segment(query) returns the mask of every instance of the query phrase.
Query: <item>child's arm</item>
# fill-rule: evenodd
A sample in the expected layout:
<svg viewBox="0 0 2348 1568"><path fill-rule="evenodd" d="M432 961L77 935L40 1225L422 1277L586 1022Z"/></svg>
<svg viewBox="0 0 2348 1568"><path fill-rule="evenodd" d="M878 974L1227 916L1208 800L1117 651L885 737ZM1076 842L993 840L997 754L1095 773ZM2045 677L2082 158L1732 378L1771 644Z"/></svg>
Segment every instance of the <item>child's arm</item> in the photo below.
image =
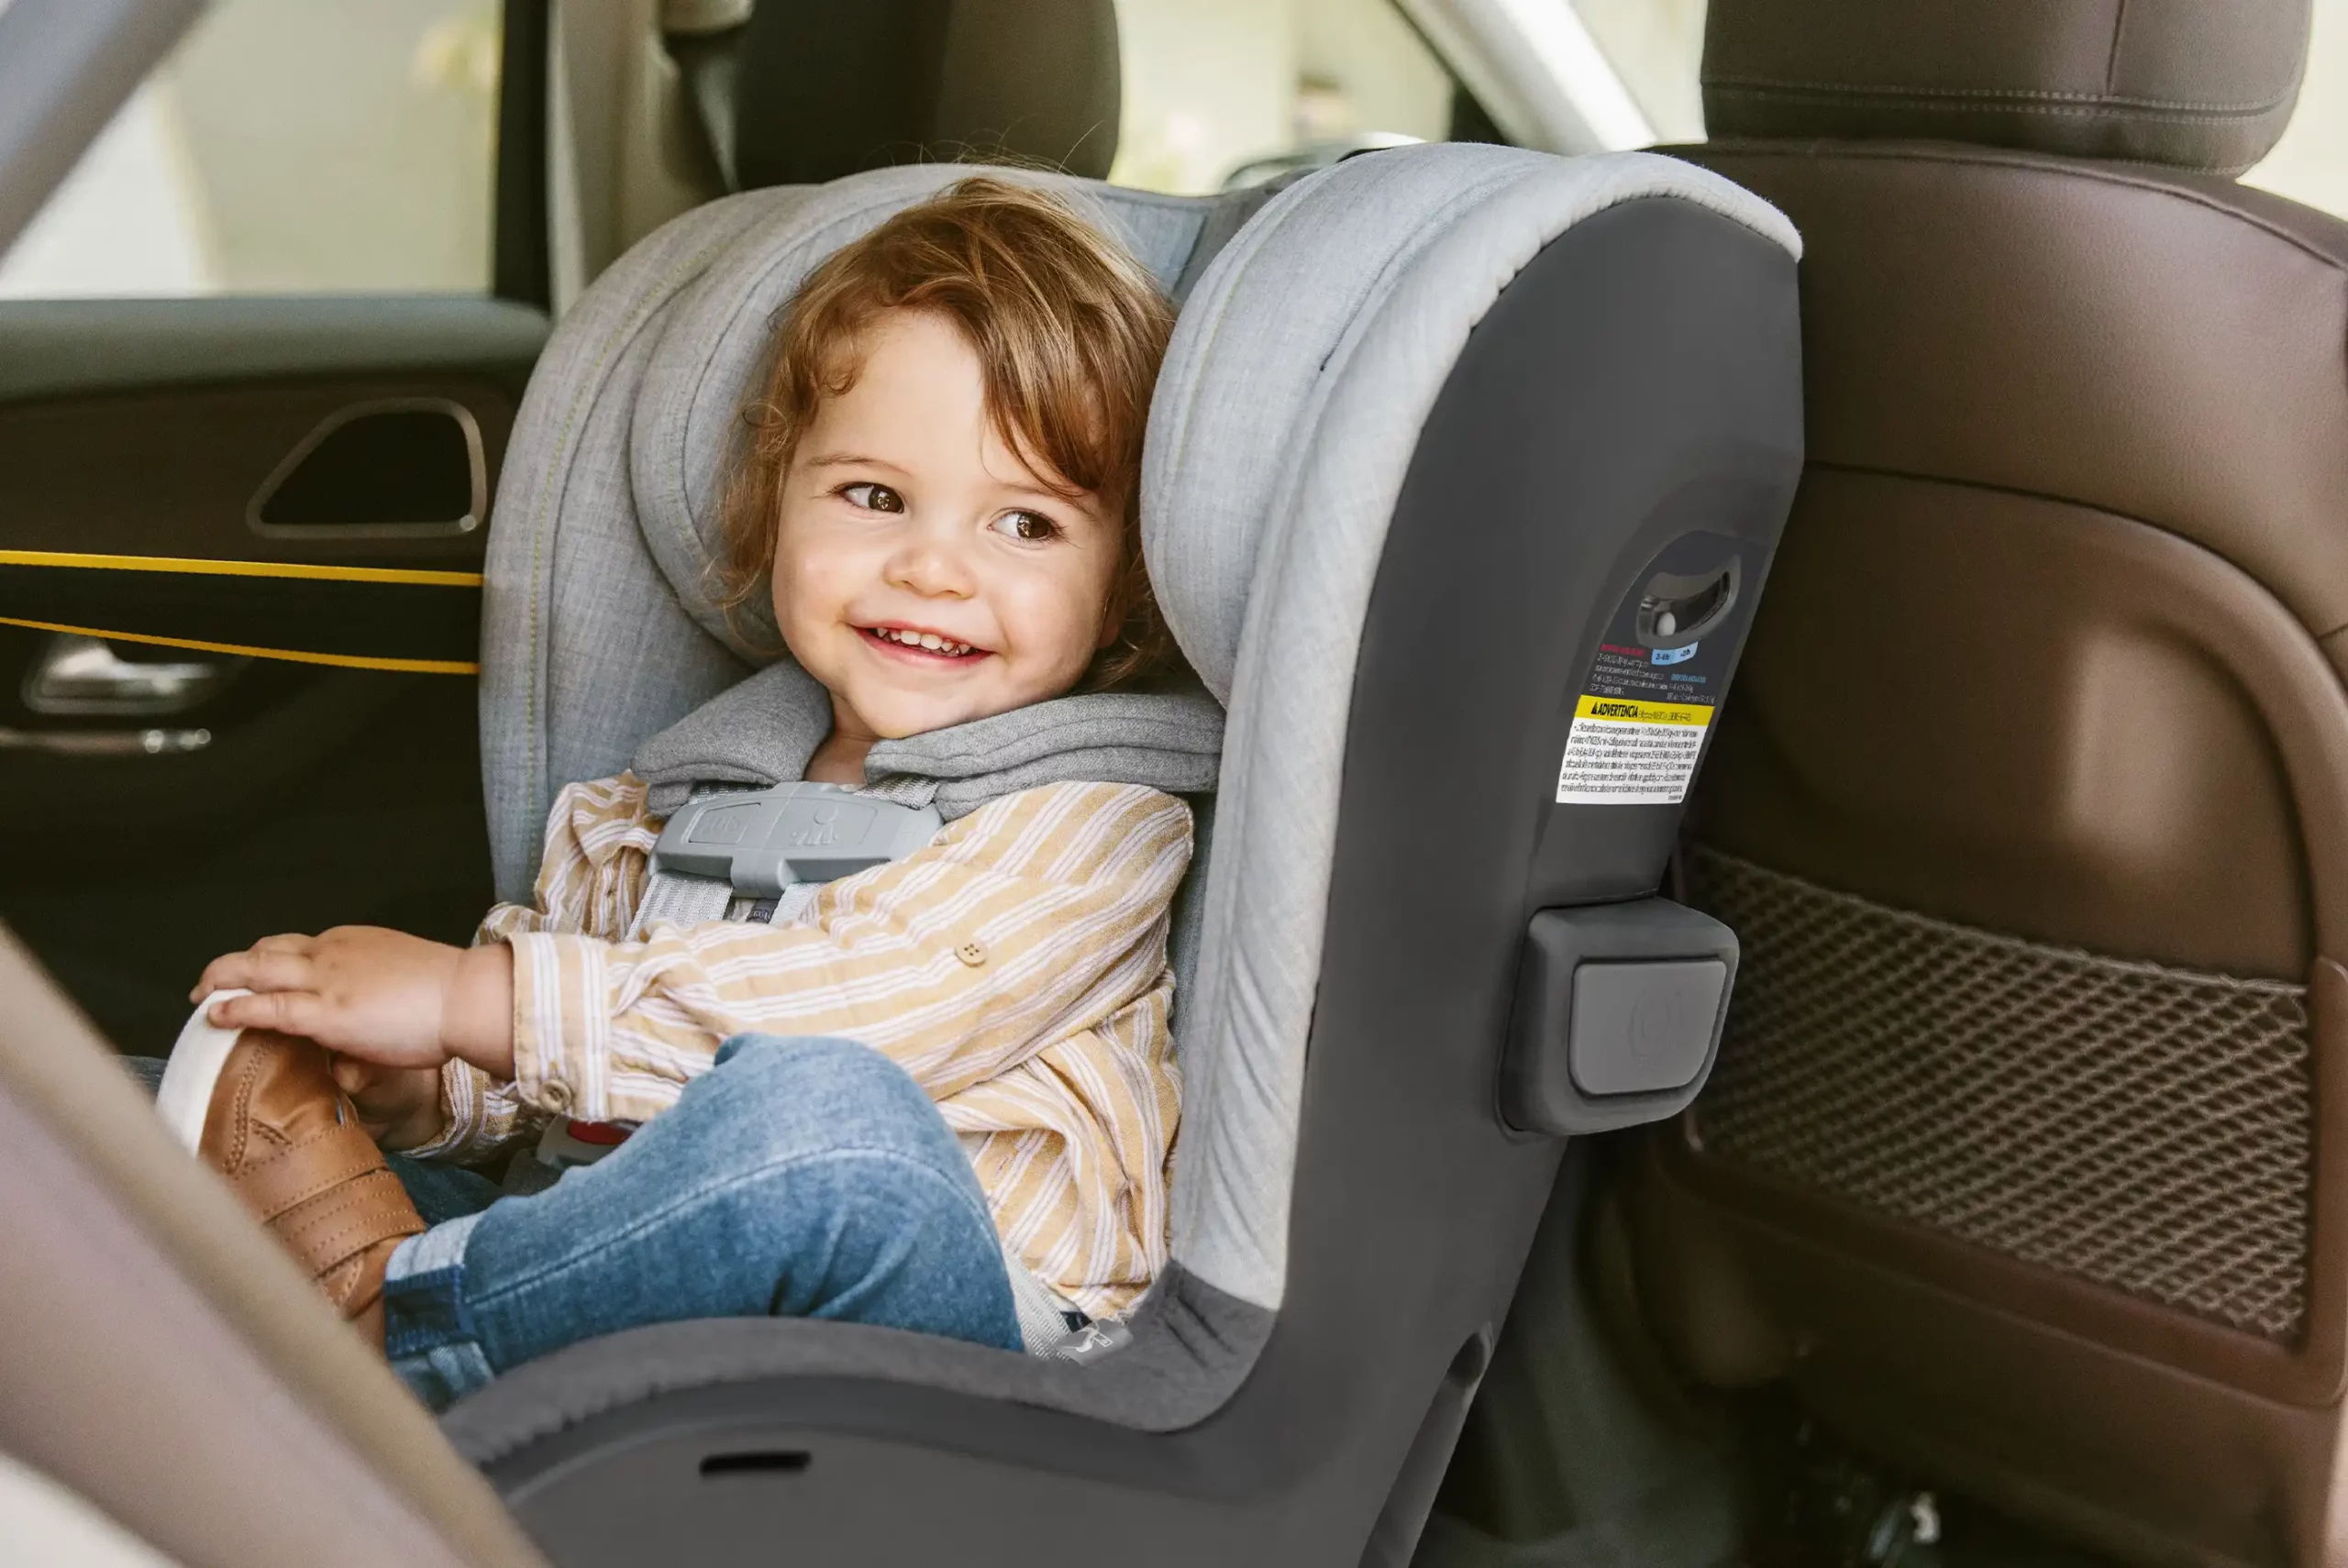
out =
<svg viewBox="0 0 2348 1568"><path fill-rule="evenodd" d="M516 1088L531 1103L585 1120L648 1120L673 1102L683 1084L708 1067L720 1043L737 1032L851 1037L892 1056L938 1099L1005 1073L1047 1044L1099 1024L1160 980L1166 914L1190 854L1190 812L1175 798L1140 787L1070 783L1022 791L955 823L928 848L825 888L804 924L657 925L643 943L610 943L561 934L525 934L515 939Z"/></svg>
<svg viewBox="0 0 2348 1568"><path fill-rule="evenodd" d="M218 990L244 987L253 993L214 1003L206 1013L221 1028L262 1027L305 1036L341 1055L387 1069L435 1069L454 1057L501 1078L513 1072L513 955L504 943L462 949L379 927L338 927L314 937L295 934L269 937L243 953L226 955L206 967L192 1000Z"/></svg>
<svg viewBox="0 0 2348 1568"><path fill-rule="evenodd" d="M521 1099L543 1111L594 1121L647 1121L673 1103L683 1084L709 1067L719 1043L737 1032L849 1036L885 1053L939 1099L1009 1071L1044 1044L1097 1025L1158 981L1167 911L1191 855L1189 809L1173 797L1139 787L1070 783L1022 791L958 822L925 850L826 887L811 924L657 925L648 941L622 944L570 933L520 933L508 944L462 950L372 928L342 928L316 938L277 938L215 963L199 990L253 985L265 993L216 1004L215 1022L282 1028L385 1066L436 1065L452 1057L514 1082Z"/></svg>
<svg viewBox="0 0 2348 1568"><path fill-rule="evenodd" d="M511 969L504 943L519 933L549 931L621 933L630 921L659 823L648 815L641 781L626 776L565 786L550 813L533 905L499 904L484 918L474 944ZM510 1083L510 1049L470 1053L488 1064L488 1071L455 1049L437 1066L388 1064L351 1007L347 974L335 1025L346 1040L335 1071L368 1129L387 1148L412 1150L430 1157L477 1160L535 1131L537 1113L516 1098ZM331 984L326 969L305 970L284 960L327 943L327 956L357 955L360 965L375 963L374 947L434 965L456 963L464 952L378 930L348 927L317 937L276 936L208 967L195 997L235 984L263 989L297 980ZM322 1001L315 984L304 984L285 993L289 999L266 1006L286 1016L316 1014ZM241 1025L253 1020L226 1002L214 1010L218 1019ZM380 977L385 992L404 983L396 961ZM394 1028L413 1035L416 1021L402 1010ZM368 1006L390 1006L389 996L377 996Z"/></svg>

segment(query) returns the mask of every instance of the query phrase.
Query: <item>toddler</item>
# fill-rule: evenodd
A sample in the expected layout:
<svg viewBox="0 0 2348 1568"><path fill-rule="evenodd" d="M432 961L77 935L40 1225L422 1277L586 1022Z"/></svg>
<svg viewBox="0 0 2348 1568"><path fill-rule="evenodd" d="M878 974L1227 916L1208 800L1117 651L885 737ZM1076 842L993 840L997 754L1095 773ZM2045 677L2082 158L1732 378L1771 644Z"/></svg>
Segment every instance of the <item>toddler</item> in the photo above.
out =
<svg viewBox="0 0 2348 1568"><path fill-rule="evenodd" d="M1191 853L1189 808L1146 782L1063 780L1004 792L950 820L925 848L825 886L775 922L637 923L661 814L633 772L563 789L548 819L535 907L498 906L466 950L375 927L271 937L210 964L194 993L215 1025L244 1031L208 1103L201 1148L422 1396L437 1406L560 1345L658 1320L792 1314L895 1326L1015 1349L1024 1342L1013 1291L1040 1289L1071 1325L1127 1310L1166 1262L1167 1177L1180 1096L1168 1031L1168 908ZM892 219L818 268L786 311L727 503L724 595L737 610L767 596L794 669L765 672L821 685L804 779L865 788L871 749L1087 692L1129 688L1172 662L1138 549L1137 490L1143 425L1171 313L1139 264L1056 197L978 177ZM552 1121L620 1146L533 1195L509 1195L476 1171Z"/></svg>

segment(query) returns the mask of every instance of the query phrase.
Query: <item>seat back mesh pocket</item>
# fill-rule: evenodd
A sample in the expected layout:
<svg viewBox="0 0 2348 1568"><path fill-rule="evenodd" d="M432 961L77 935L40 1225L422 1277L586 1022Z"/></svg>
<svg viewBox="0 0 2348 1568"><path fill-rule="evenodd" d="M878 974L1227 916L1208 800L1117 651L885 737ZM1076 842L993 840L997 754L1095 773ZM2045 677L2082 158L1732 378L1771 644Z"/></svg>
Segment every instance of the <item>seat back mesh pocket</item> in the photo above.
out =
<svg viewBox="0 0 2348 1568"><path fill-rule="evenodd" d="M1686 853L1689 901L1735 930L1743 950L1716 1070L1693 1111L1692 1134L1706 1158L1743 1165L2017 1258L2281 1342L2296 1337L2305 1318L2310 1230L2314 1098L2305 987L2180 970L2034 944L1876 904L1699 845Z"/></svg>

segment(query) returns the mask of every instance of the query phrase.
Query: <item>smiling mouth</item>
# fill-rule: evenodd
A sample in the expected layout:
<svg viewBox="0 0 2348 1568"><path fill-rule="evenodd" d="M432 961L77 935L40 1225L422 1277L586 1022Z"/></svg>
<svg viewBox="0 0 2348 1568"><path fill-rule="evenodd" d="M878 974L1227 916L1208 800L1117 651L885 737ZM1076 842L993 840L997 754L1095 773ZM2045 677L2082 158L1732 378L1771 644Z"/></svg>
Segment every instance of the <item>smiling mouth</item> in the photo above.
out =
<svg viewBox="0 0 2348 1568"><path fill-rule="evenodd" d="M868 626L858 629L867 639L886 645L894 650L953 661L984 657L989 651L946 637L939 634L899 627Z"/></svg>

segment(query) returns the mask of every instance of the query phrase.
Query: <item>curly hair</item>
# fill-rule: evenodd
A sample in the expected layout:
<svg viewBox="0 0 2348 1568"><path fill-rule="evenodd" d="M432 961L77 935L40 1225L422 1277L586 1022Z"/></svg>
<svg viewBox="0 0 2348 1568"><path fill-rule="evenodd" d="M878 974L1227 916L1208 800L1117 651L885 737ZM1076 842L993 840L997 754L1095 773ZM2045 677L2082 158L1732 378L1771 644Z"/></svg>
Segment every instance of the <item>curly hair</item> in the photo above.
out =
<svg viewBox="0 0 2348 1568"><path fill-rule="evenodd" d="M1096 494L1120 519L1120 558L1108 609L1122 632L1089 666L1083 689L1110 690L1159 674L1179 658L1143 564L1138 513L1141 454L1149 401L1174 319L1170 307L1139 262L1054 193L995 178L977 175L896 215L816 267L780 317L763 393L744 411L750 437L725 501L717 597L731 611L755 599L770 571L785 474L824 398L847 392L861 371L858 336L886 311L933 311L956 326L980 363L986 414L1002 439L1056 491Z"/></svg>

